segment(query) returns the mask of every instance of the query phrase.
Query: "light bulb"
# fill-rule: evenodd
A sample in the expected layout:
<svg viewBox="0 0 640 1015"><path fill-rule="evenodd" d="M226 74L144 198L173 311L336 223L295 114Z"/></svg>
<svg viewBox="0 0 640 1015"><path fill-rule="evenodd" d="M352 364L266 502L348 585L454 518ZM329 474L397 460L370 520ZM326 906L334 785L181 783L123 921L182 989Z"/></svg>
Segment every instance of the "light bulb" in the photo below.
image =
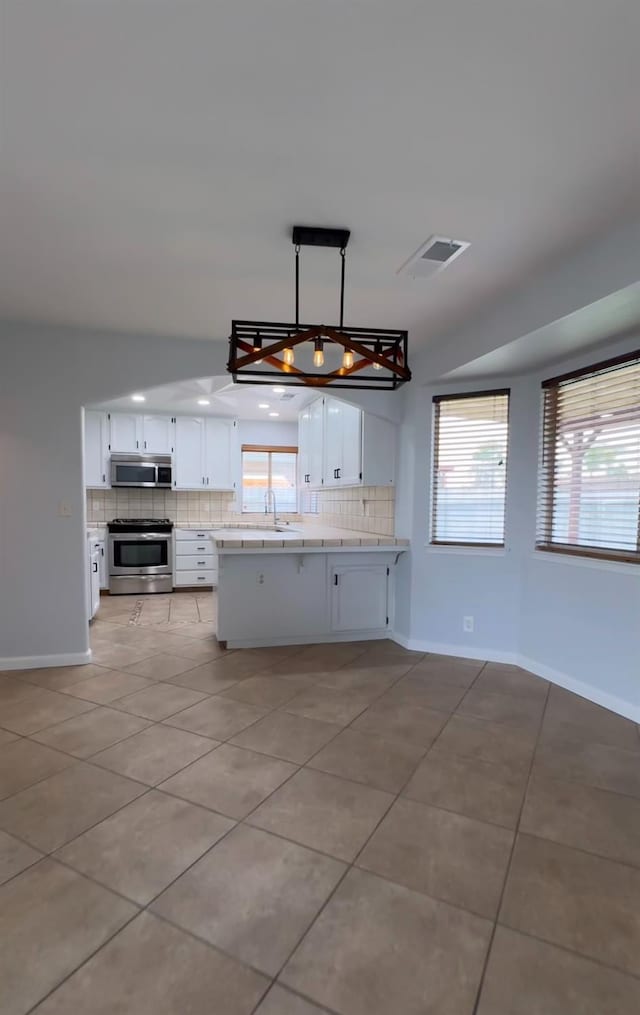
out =
<svg viewBox="0 0 640 1015"><path fill-rule="evenodd" d="M374 370L379 371L383 369L382 365L381 364L377 362L373 362L372 366Z"/></svg>
<svg viewBox="0 0 640 1015"><path fill-rule="evenodd" d="M283 354L283 360L286 365L291 366L294 364L294 350L291 348L285 348Z"/></svg>
<svg viewBox="0 0 640 1015"><path fill-rule="evenodd" d="M352 368L354 364L354 359L352 350L345 349L342 360L342 366L344 369L348 369Z"/></svg>
<svg viewBox="0 0 640 1015"><path fill-rule="evenodd" d="M315 350L313 356L313 365L318 368L323 366L324 362L323 343L321 339L317 339L315 342Z"/></svg>
<svg viewBox="0 0 640 1015"><path fill-rule="evenodd" d="M382 349L381 344L378 340L374 347L374 351L376 355L381 356L382 354ZM379 371L383 369L382 365L374 361L372 364L374 370Z"/></svg>
<svg viewBox="0 0 640 1015"><path fill-rule="evenodd" d="M253 353L261 351L262 347L262 338L258 335L254 338L253 345ZM256 364L263 364L263 359L255 360Z"/></svg>

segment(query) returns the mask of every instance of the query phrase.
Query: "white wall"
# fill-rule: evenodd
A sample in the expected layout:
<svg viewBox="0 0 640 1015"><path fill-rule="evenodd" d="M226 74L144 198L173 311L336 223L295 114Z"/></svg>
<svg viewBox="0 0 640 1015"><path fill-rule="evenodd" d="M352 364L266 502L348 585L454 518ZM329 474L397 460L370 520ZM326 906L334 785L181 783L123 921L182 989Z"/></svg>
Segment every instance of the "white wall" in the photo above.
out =
<svg viewBox="0 0 640 1015"><path fill-rule="evenodd" d="M257 444L279 446L298 446L298 429L297 422L281 422L277 420L260 420L254 421L242 420L238 423L240 444Z"/></svg>
<svg viewBox="0 0 640 1015"><path fill-rule="evenodd" d="M640 335L555 366L552 370L517 378L503 378L477 383L429 386L411 385L402 432L401 474L397 496L398 519L412 519L410 551L400 570L406 584L399 589L396 628L402 639L413 647L520 663L640 721L640 569L632 565L597 562L535 552L536 494L541 395L539 386L544 378L640 347ZM505 550L429 548L430 461L432 397L435 393L489 389L499 386L511 388ZM474 634L463 634L464 615L475 617Z"/></svg>

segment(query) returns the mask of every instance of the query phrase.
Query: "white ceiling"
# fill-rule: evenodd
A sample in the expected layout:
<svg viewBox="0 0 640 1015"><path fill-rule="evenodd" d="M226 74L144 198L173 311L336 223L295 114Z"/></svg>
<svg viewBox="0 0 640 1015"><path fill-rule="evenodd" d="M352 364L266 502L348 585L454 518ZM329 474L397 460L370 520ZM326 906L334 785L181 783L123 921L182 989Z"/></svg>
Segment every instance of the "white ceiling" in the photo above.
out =
<svg viewBox="0 0 640 1015"><path fill-rule="evenodd" d="M286 320L293 316L291 224L345 225L353 229L347 264L346 322L357 325L409 327L412 340L424 341L477 312L528 274L640 206L639 60L640 4L637 0L392 0L28 0L3 0L3 102L0 315L15 318L218 339L227 337L232 317ZM337 253L306 249L303 261L302 319L328 323L337 317ZM397 269L431 232L471 241L471 249L431 281L395 275Z"/></svg>
<svg viewBox="0 0 640 1015"><path fill-rule="evenodd" d="M301 388L289 387L283 392L274 392L272 388L278 386L275 380L273 385L235 385L226 375L195 379L149 389L139 389L120 398L100 404L99 408L115 411L156 412L195 415L209 415L235 417L245 420L257 420L273 422L284 422L297 421L299 410L318 393ZM144 402L132 401L131 394L144 395ZM269 405L268 409L260 409L258 404ZM269 412L278 412L278 417L269 416ZM208 401L209 405L198 404L200 400Z"/></svg>

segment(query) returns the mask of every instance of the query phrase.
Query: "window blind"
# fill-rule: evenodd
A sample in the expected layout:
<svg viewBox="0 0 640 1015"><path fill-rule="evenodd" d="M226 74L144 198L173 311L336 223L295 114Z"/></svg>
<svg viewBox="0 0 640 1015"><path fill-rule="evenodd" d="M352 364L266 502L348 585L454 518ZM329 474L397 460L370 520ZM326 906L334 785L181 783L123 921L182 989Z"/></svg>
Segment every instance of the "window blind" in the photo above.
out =
<svg viewBox="0 0 640 1015"><path fill-rule="evenodd" d="M504 533L508 440L509 389L434 397L431 543L452 545L504 546Z"/></svg>
<svg viewBox="0 0 640 1015"><path fill-rule="evenodd" d="M544 382L542 386L544 401L541 464L539 484L537 546L541 549L640 563L640 351Z"/></svg>

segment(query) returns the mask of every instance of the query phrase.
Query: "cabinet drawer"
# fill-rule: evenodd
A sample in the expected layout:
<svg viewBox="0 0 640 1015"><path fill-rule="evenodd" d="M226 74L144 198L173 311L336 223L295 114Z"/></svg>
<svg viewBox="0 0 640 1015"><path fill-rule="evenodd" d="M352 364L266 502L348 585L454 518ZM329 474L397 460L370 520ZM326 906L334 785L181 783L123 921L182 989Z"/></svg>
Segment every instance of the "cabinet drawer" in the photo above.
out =
<svg viewBox="0 0 640 1015"><path fill-rule="evenodd" d="M174 576L174 587L187 586L197 586L212 587L217 585L218 578L218 574L217 570L203 570L202 571L186 570L177 571Z"/></svg>
<svg viewBox="0 0 640 1015"><path fill-rule="evenodd" d="M195 540L210 539L210 530L204 529L195 529L191 530L183 529L175 529L174 532L176 542Z"/></svg>
<svg viewBox="0 0 640 1015"><path fill-rule="evenodd" d="M211 538L203 538L205 539L181 540L175 544L176 556L211 554L213 550Z"/></svg>
<svg viewBox="0 0 640 1015"><path fill-rule="evenodd" d="M205 554L193 555L184 555L176 557L176 571L191 570L217 570L217 555L210 553Z"/></svg>

